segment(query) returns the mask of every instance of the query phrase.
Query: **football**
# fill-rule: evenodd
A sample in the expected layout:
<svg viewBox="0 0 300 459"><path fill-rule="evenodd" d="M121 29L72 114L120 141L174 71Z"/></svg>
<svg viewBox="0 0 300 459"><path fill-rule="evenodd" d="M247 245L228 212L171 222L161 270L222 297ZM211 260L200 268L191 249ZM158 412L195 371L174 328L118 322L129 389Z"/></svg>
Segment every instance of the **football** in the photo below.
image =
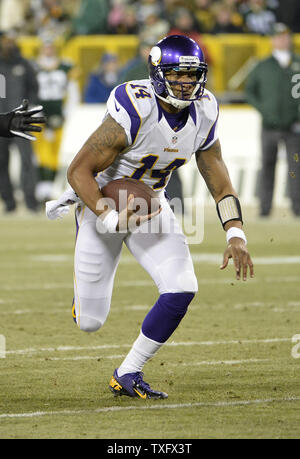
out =
<svg viewBox="0 0 300 459"><path fill-rule="evenodd" d="M122 178L111 181L100 190L105 198L109 198L113 200L115 204L115 209L119 212L123 210L127 206L127 202L129 195L134 194L134 199L133 208L136 213L140 215L146 215L157 211L160 207L160 201L156 194L149 186L142 182L131 178Z"/></svg>

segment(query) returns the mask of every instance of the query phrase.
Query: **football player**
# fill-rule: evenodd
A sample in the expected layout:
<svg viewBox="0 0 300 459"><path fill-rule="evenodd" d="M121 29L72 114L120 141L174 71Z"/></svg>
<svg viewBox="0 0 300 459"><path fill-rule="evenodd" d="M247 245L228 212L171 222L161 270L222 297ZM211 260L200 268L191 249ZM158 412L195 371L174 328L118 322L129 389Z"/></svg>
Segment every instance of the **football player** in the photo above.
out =
<svg viewBox="0 0 300 459"><path fill-rule="evenodd" d="M253 277L253 265L246 246L247 241L242 228L242 216L240 204L223 161L217 131L219 107L214 95L205 88L207 77L207 65L201 48L191 39L184 36L174 35L163 39L152 48L149 58L150 79L131 81L117 86L112 92L107 103L107 113L101 125L90 137L71 163L68 170L68 181L81 202L76 208L77 236L75 253L74 298L74 319L81 330L92 332L103 326L109 312L115 272L119 261L123 242L151 277L159 290L159 298L144 319L140 332L130 351L112 377L109 386L114 395L126 395L132 397L165 399L167 393L152 389L144 380L142 370L147 361L155 355L179 325L198 289L197 282L189 249L184 235L164 195L164 190L172 171L184 165L195 155L199 171L203 177L216 203L218 214L227 236L227 246L221 268L226 268L229 258L233 258L237 279L247 279L248 269ZM156 191L161 203L161 211L136 219L141 226L133 231L123 231L133 214L132 195L128 199L127 207L119 213L115 209L100 208L99 203L102 197L101 188L110 181L125 177L131 177L144 182ZM72 190L47 209L49 218L53 217L71 201ZM160 230L154 234L150 228L154 221L158 221ZM162 228L169 228L168 233Z"/></svg>
<svg viewBox="0 0 300 459"><path fill-rule="evenodd" d="M29 109L29 102L26 100L24 100L21 106L8 113L4 114L0 114L0 136L5 137L13 137L15 136L24 138L28 140L36 140L35 136L29 133L32 132L42 132L42 126L36 126L36 124L45 124L45 117L43 116L36 117L35 115L43 110L43 106L37 106Z"/></svg>

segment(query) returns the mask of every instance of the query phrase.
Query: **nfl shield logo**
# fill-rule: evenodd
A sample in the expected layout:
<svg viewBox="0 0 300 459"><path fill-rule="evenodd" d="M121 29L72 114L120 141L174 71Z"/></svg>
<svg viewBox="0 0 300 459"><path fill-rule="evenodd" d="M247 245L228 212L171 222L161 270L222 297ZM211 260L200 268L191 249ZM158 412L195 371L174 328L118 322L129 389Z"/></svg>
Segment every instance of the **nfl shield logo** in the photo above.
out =
<svg viewBox="0 0 300 459"><path fill-rule="evenodd" d="M176 144L178 139L178 137L177 136L173 136L172 139L172 144Z"/></svg>

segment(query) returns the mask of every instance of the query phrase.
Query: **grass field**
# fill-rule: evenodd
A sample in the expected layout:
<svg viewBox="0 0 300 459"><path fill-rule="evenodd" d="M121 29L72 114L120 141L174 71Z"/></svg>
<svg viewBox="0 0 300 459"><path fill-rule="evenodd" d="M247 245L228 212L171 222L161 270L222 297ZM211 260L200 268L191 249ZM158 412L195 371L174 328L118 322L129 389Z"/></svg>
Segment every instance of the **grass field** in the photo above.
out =
<svg viewBox="0 0 300 459"><path fill-rule="evenodd" d="M255 263L255 278L244 282L235 280L232 265L222 273L219 269L226 238L215 215L206 217L204 243L191 246L200 289L182 323L168 343L144 369L146 381L154 387L168 392L169 399L161 401L143 401L124 397L115 399L107 388L113 371L120 363L136 337L146 312L156 301L157 291L150 278L125 249L117 274L110 315L103 329L94 334L86 334L78 330L71 318L74 234L73 216L57 222L46 221L43 217L31 218L24 216L0 220L0 334L6 338L6 358L0 359L0 438L89 438L110 439L275 438L300 438L300 389L298 352L291 338L300 333L300 220L293 220L284 210L271 220L258 221L246 211L246 229L250 250Z"/></svg>

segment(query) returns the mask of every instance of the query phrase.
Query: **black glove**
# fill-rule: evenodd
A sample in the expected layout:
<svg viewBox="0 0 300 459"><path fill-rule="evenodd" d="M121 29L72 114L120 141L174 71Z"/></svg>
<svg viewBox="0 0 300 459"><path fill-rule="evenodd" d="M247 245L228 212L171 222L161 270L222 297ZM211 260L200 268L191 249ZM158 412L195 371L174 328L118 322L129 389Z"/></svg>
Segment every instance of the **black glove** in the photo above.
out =
<svg viewBox="0 0 300 459"><path fill-rule="evenodd" d="M28 100L23 100L22 105L18 107L11 112L11 119L9 125L9 130L11 135L21 137L30 140L36 140L36 138L28 132L42 132L42 127L33 125L36 124L43 124L47 121L44 116L37 117L33 115L35 115L43 110L43 106L37 106L32 108L28 110L29 103Z"/></svg>

